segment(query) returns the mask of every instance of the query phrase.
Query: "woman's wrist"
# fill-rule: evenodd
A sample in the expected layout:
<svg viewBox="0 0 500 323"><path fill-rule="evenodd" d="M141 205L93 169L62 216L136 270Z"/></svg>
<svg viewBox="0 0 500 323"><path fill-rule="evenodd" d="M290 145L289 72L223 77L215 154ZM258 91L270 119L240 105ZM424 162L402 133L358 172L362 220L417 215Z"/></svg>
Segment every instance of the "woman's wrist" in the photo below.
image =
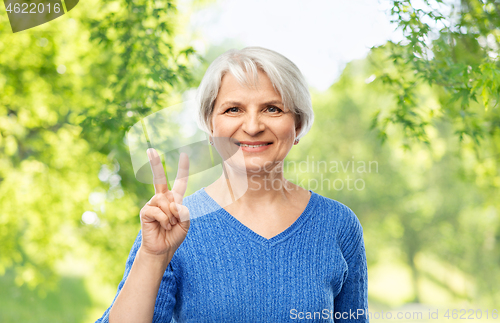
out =
<svg viewBox="0 0 500 323"><path fill-rule="evenodd" d="M152 266L158 268L163 268L164 271L172 258L171 252L167 252L163 254L155 254L147 252L146 250L141 247L140 247L137 253L137 257L136 257L140 262L144 262L147 266Z"/></svg>

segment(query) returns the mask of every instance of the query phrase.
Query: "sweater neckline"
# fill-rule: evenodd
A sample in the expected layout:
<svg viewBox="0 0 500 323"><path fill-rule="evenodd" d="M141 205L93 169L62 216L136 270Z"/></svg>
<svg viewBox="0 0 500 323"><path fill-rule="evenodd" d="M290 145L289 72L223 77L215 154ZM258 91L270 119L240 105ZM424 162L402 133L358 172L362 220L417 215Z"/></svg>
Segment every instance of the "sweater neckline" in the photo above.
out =
<svg viewBox="0 0 500 323"><path fill-rule="evenodd" d="M311 195L305 209L301 214L287 229L268 239L258 234L242 223L233 216L222 207L205 191L205 186L201 190L201 194L211 207L215 208L218 215L226 222L235 228L241 233L252 240L261 244L274 245L290 237L310 218L313 210L317 204L318 194L309 189Z"/></svg>

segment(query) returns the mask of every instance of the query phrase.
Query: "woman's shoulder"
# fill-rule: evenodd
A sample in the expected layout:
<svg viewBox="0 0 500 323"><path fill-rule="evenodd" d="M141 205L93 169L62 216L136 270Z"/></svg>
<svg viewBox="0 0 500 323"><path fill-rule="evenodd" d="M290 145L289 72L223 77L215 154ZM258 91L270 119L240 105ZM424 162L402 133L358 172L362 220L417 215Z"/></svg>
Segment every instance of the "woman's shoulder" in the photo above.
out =
<svg viewBox="0 0 500 323"><path fill-rule="evenodd" d="M193 220L217 212L221 207L205 192L204 188L200 188L200 189L191 194L187 196L183 199L183 204L189 209L190 215L190 219Z"/></svg>
<svg viewBox="0 0 500 323"><path fill-rule="evenodd" d="M350 207L336 200L313 192L318 200L317 205L318 203L317 211L321 216L324 221L333 223L338 230L338 233L341 235L348 233L354 233L359 230L362 234L362 227L360 222L357 216Z"/></svg>
<svg viewBox="0 0 500 323"><path fill-rule="evenodd" d="M318 200L318 208L322 211L329 214L334 214L340 220L354 220L358 218L351 208L341 202L331 198L313 192L316 196Z"/></svg>

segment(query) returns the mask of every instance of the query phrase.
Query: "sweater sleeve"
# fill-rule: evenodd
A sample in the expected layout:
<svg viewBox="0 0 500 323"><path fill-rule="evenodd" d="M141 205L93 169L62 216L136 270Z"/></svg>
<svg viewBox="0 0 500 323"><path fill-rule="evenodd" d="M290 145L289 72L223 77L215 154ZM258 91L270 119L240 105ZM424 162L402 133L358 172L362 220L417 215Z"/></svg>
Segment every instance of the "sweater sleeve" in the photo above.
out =
<svg viewBox="0 0 500 323"><path fill-rule="evenodd" d="M153 323L166 323L171 322L173 309L175 304L176 282L171 263L169 264L162 278L154 309ZM122 289L129 274L137 253L141 245L142 239L142 232L139 231L128 257L126 264L124 275L118 286L117 292L110 307L104 312L103 316L96 321L96 323L109 323L109 312L121 290Z"/></svg>
<svg viewBox="0 0 500 323"><path fill-rule="evenodd" d="M348 267L347 276L338 295L335 298L334 302L335 322L340 322L344 323L351 322L362 323L369 322L368 315L368 297L367 292L368 284L366 256L363 238L363 230L359 221L353 211L348 208L347 216L343 231L340 235L339 240L344 258Z"/></svg>

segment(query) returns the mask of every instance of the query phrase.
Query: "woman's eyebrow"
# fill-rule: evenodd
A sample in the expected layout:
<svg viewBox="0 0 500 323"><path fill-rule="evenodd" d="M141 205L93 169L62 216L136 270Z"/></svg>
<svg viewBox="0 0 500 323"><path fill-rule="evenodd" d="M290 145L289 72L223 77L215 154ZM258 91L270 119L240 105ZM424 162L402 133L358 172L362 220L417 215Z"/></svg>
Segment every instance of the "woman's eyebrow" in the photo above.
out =
<svg viewBox="0 0 500 323"><path fill-rule="evenodd" d="M237 106L241 105L241 103L237 101L227 101L223 103L219 106L222 108L229 105L232 106Z"/></svg>
<svg viewBox="0 0 500 323"><path fill-rule="evenodd" d="M269 101L262 104L263 105L284 105L281 100L271 100L273 101Z"/></svg>
<svg viewBox="0 0 500 323"><path fill-rule="evenodd" d="M227 106L241 106L242 104L241 102L237 101L225 101L218 107L223 108ZM284 106L284 105L281 100L270 100L272 101L267 101L260 104L261 106L270 105L280 105Z"/></svg>

